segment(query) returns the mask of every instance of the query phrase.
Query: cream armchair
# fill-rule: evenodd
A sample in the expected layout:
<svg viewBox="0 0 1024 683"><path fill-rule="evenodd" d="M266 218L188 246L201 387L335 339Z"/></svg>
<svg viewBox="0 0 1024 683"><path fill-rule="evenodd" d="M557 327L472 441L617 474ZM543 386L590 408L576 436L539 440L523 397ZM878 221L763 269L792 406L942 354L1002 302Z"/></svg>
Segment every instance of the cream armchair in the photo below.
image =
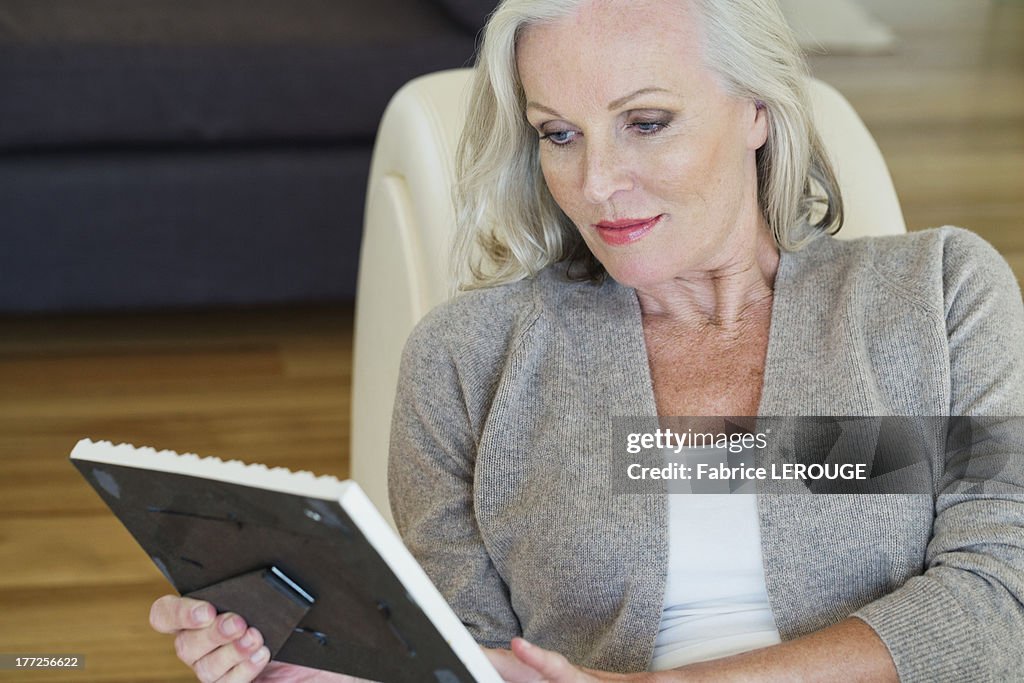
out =
<svg viewBox="0 0 1024 683"><path fill-rule="evenodd" d="M379 127L370 174L356 302L351 434L351 475L391 522L387 488L387 462L390 422L402 348L414 325L429 309L445 300L448 289L446 277L454 219L450 198L456 145L462 128L471 69L459 69L427 75L409 82L392 98ZM848 102L832 87L814 79L811 89L816 120L825 144L834 161L846 208L846 224L840 234L844 238L906 232L905 224L888 170L875 142Z"/></svg>

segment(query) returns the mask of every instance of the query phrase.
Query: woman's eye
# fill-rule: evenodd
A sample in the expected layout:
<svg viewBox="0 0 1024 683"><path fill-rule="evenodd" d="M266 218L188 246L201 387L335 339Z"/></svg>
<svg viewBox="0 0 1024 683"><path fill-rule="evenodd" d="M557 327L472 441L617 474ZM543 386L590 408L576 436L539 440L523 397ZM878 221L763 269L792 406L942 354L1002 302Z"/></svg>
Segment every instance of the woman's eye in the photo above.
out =
<svg viewBox="0 0 1024 683"><path fill-rule="evenodd" d="M668 126L668 123L663 121L636 121L628 124L628 126L643 135L649 135L654 134L662 130Z"/></svg>
<svg viewBox="0 0 1024 683"><path fill-rule="evenodd" d="M542 135L540 139L545 140L557 146L565 146L572 142L576 135L575 131L554 131L549 133Z"/></svg>

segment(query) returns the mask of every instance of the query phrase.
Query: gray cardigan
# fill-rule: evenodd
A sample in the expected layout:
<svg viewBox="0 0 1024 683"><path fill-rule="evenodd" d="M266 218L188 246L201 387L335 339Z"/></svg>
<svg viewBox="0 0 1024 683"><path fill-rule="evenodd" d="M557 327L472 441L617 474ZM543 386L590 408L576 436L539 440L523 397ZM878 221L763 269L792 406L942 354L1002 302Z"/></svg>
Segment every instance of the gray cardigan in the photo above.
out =
<svg viewBox="0 0 1024 683"><path fill-rule="evenodd" d="M621 672L647 669L660 619L667 569L666 498L611 493L611 416L656 415L636 295L608 278L603 284L569 282L562 267L553 267L526 281L462 294L425 317L406 344L393 424L389 470L393 515L407 544L479 643L504 647L515 634L557 651L580 665ZM961 229L945 228L900 236L843 242L824 237L780 258L760 408L761 415L1024 415L1024 309L1015 279L1004 260L983 240ZM1001 494L881 495L759 495L758 504L768 597L780 632L785 640L820 629L853 614L867 622L888 646L903 681L1024 679L1024 457L1012 457Z"/></svg>

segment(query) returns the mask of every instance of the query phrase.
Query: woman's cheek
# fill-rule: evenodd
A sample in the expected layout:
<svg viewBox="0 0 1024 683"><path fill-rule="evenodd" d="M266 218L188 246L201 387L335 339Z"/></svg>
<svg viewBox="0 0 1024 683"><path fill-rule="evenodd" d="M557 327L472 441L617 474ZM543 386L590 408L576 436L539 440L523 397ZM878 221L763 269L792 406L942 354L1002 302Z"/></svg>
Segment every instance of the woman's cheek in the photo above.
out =
<svg viewBox="0 0 1024 683"><path fill-rule="evenodd" d="M542 175L550 194L561 209L578 226L580 214L578 204L582 195L572 175L575 171L563 160L548 160L542 159L541 166Z"/></svg>

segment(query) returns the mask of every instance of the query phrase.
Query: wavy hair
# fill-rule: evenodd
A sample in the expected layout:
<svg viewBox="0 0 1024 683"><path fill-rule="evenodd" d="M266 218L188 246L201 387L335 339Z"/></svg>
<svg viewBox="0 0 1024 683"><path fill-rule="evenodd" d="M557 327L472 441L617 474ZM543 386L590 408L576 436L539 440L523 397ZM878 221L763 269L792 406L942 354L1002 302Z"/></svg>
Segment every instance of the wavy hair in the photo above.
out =
<svg viewBox="0 0 1024 683"><path fill-rule="evenodd" d="M568 15L585 0L504 0L489 18L478 55L470 93L469 110L457 152L454 197L457 236L452 260L456 290L472 289L515 281L533 275L553 263L569 260L583 267L576 272L598 280L605 270L590 253L578 231L550 195L540 170L538 138L525 116L525 97L516 66L516 45L521 32L529 25L551 21ZM759 205L778 247L784 250L797 250L819 234L838 232L843 220L843 203L835 175L812 120L806 92L807 69L799 47L775 0L691 0L702 18L703 58L731 96L755 101L766 110L769 123L767 141L756 153Z"/></svg>

